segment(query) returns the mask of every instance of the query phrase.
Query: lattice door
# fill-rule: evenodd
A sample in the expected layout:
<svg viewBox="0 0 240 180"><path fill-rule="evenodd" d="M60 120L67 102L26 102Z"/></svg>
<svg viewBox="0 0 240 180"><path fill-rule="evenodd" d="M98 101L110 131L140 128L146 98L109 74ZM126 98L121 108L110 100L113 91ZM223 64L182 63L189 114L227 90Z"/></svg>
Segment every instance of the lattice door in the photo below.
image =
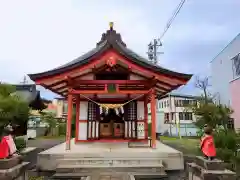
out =
<svg viewBox="0 0 240 180"><path fill-rule="evenodd" d="M87 131L88 139L98 139L99 137L99 116L100 110L99 112L99 107L98 105L94 103L89 101L88 104L88 121L87 125L88 123Z"/></svg>
<svg viewBox="0 0 240 180"><path fill-rule="evenodd" d="M133 139L137 138L137 102L135 101L133 101L124 106L124 112L125 118L124 116L125 122L125 138L128 139Z"/></svg>

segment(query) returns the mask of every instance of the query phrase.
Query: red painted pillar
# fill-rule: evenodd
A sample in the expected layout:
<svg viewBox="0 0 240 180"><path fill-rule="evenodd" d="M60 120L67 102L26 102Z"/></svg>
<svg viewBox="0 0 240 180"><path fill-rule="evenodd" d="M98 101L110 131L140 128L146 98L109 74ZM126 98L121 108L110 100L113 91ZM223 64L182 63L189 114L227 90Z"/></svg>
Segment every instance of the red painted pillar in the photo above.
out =
<svg viewBox="0 0 240 180"><path fill-rule="evenodd" d="M149 96L145 95L144 100L144 123L145 135L145 139L148 139L148 105L147 107L148 101L148 97Z"/></svg>
<svg viewBox="0 0 240 180"><path fill-rule="evenodd" d="M156 148L156 104L155 93L155 89L153 89L151 93L151 119L152 125L151 129L152 135L152 148Z"/></svg>
<svg viewBox="0 0 240 180"><path fill-rule="evenodd" d="M66 134L66 150L70 150L71 133L71 124L72 114L72 110L73 102L72 104L73 95L69 93L68 94L68 110L67 119Z"/></svg>
<svg viewBox="0 0 240 180"><path fill-rule="evenodd" d="M75 135L75 144L79 138L79 124L80 126L79 122L80 110L80 98L78 94L76 97L76 118L75 122L76 120L75 126L76 130Z"/></svg>

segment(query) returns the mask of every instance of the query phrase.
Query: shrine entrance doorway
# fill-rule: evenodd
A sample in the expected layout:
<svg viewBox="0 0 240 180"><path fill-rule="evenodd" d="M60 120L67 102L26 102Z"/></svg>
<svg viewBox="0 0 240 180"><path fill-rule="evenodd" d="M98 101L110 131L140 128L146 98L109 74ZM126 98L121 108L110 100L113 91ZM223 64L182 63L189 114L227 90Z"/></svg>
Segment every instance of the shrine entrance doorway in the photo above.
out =
<svg viewBox="0 0 240 180"><path fill-rule="evenodd" d="M120 138L123 139L124 137L124 125L123 114L117 114L115 110L113 109L109 109L107 114L106 115L102 115L100 123L100 139Z"/></svg>

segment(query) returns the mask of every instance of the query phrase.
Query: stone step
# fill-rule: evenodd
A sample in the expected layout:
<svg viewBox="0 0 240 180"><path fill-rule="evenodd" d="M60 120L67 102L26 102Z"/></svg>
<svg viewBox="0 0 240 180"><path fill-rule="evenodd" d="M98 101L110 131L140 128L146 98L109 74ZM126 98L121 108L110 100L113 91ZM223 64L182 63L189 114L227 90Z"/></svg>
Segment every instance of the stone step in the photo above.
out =
<svg viewBox="0 0 240 180"><path fill-rule="evenodd" d="M79 174L79 173L83 176L88 176L93 174L106 174L113 173L117 174L126 173L136 175L166 175L165 170L166 169L162 166L156 167L115 167L97 168L91 167L87 168L83 168L76 165L64 165L66 166L61 165L56 169L56 173L75 173Z"/></svg>
<svg viewBox="0 0 240 180"><path fill-rule="evenodd" d="M104 158L106 159L100 158L82 158L80 159L62 159L58 160L58 163L57 168L61 167L62 166L71 166L75 167L75 166L83 168L91 168L118 167L159 167L163 168L163 164L162 160L158 160L150 158L141 158L143 159L135 158L128 159L118 158Z"/></svg>
<svg viewBox="0 0 240 180"><path fill-rule="evenodd" d="M85 180L89 179L90 180L90 178L86 178L88 177L81 173L56 173L50 178L54 180L60 179L75 180Z"/></svg>
<svg viewBox="0 0 240 180"><path fill-rule="evenodd" d="M150 148L151 147L151 143L149 142L129 142L128 145L129 148Z"/></svg>
<svg viewBox="0 0 240 180"><path fill-rule="evenodd" d="M224 163L223 161L218 159L210 160L203 158L205 157L200 156L196 156L195 162L197 165L202 167L207 170L224 170L225 168Z"/></svg>
<svg viewBox="0 0 240 180"><path fill-rule="evenodd" d="M193 163L188 163L187 166L187 170L189 173L189 177L198 177L203 179L204 180L213 180L217 179L226 180L236 180L236 173L226 169L222 170L207 170L203 167L198 165L199 164Z"/></svg>

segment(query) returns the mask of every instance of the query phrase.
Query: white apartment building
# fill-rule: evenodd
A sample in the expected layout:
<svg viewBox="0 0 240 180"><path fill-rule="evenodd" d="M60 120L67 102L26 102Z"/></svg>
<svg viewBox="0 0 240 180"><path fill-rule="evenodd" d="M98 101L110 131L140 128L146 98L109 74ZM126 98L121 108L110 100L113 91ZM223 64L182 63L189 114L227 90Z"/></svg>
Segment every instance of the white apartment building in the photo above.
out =
<svg viewBox="0 0 240 180"><path fill-rule="evenodd" d="M157 121L156 132L159 134L163 134L167 133L170 135L179 135L179 133L183 136L195 136L197 131L197 129L194 124L195 123L192 123L196 121L196 117L192 111L189 107L190 103L191 104L197 103L197 97L195 96L176 94L172 93L166 95L159 100L158 100L156 105L157 107ZM180 126L180 128L176 127L178 122L179 122ZM149 114L151 114L150 110L150 106L149 109Z"/></svg>

